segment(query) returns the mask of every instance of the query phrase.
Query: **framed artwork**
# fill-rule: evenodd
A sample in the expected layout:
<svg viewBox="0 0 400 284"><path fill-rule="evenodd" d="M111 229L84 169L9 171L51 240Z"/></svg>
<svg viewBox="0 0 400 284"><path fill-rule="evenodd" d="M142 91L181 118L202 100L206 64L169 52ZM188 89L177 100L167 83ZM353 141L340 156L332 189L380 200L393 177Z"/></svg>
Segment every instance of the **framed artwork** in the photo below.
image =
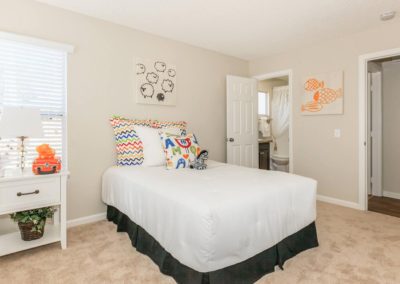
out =
<svg viewBox="0 0 400 284"><path fill-rule="evenodd" d="M313 76L309 76L303 80L303 93L302 98L301 113L305 115L320 115L339 114L343 114L343 103L344 99L343 86L343 71L332 72Z"/></svg>
<svg viewBox="0 0 400 284"><path fill-rule="evenodd" d="M176 105L177 94L176 93L176 77L177 75L175 66L167 63L161 60L137 59L135 60L136 76L136 84L135 90L137 103L144 104L167 105L171 106Z"/></svg>

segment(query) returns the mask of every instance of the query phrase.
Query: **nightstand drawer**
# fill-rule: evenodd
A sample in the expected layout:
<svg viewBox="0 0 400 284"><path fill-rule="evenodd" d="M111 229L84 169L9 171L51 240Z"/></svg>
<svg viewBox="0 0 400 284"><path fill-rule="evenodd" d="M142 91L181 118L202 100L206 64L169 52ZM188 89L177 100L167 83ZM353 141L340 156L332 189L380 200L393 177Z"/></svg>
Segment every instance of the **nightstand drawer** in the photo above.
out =
<svg viewBox="0 0 400 284"><path fill-rule="evenodd" d="M58 177L51 178L39 179L34 182L30 181L13 181L2 183L0 185L0 213L9 211L11 209L18 211L19 210L25 210L25 208L34 208L42 205L46 206L53 203L56 204L60 203L60 178Z"/></svg>

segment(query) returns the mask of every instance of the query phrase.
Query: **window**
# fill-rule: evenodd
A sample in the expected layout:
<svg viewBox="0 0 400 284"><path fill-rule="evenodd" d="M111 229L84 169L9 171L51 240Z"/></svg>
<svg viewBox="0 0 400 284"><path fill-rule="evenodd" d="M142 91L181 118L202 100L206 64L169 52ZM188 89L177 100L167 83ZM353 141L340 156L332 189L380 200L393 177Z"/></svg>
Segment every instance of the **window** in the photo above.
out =
<svg viewBox="0 0 400 284"><path fill-rule="evenodd" d="M42 119L44 137L39 139L32 138L27 140L26 149L26 167L30 167L34 158L38 156L35 147L46 142L56 150L57 157L65 158L66 108L66 76L67 52L66 48L60 48L60 44L4 33L0 33L0 111L6 106L17 106L36 107L40 108ZM14 168L19 166L18 139L0 139L0 161L4 168Z"/></svg>
<svg viewBox="0 0 400 284"><path fill-rule="evenodd" d="M269 94L264 92L258 92L258 114L260 115L269 116Z"/></svg>

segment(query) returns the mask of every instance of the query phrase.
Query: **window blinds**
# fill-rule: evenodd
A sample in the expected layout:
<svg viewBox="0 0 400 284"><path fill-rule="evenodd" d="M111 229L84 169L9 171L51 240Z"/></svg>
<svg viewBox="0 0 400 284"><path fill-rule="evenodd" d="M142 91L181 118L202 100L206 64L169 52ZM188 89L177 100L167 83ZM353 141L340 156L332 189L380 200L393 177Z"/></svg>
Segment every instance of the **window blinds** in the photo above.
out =
<svg viewBox="0 0 400 284"><path fill-rule="evenodd" d="M62 158L63 152L65 130L66 74L66 67L67 51L53 49L40 45L10 40L0 38L0 111L5 106L16 106L37 107L41 109L44 137L39 139L32 138L27 140L26 166L29 167L34 159L37 155L35 148L41 144L46 143L56 150L56 155ZM18 150L19 144L19 139L0 139L0 167L11 168L19 166L19 154Z"/></svg>

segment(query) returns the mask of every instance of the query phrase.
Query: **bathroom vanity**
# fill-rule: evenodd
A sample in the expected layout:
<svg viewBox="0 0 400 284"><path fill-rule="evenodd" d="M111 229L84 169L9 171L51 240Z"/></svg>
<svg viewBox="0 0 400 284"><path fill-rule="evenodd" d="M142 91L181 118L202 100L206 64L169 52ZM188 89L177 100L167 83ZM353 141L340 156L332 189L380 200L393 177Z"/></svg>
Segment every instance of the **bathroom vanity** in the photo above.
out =
<svg viewBox="0 0 400 284"><path fill-rule="evenodd" d="M270 144L271 140L267 139L259 139L259 169L263 169L268 170L270 169Z"/></svg>

